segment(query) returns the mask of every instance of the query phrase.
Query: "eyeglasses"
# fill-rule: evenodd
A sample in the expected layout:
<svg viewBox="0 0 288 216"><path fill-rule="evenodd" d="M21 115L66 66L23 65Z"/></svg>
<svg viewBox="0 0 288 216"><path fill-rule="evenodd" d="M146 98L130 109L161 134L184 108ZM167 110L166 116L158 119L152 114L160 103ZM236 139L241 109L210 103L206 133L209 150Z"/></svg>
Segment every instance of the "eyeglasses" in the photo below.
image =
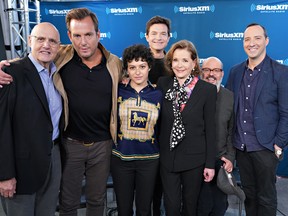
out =
<svg viewBox="0 0 288 216"><path fill-rule="evenodd" d="M46 37L38 36L40 37L32 35L31 36L31 37L35 37L37 42L37 43L42 44L47 40L48 40L48 44L53 47L58 46L56 45L60 44L60 41L56 41L55 39L49 38L47 39Z"/></svg>
<svg viewBox="0 0 288 216"><path fill-rule="evenodd" d="M205 73L210 73L211 71L215 73L219 73L223 71L222 69L218 68L211 69L209 68L202 68L202 72Z"/></svg>

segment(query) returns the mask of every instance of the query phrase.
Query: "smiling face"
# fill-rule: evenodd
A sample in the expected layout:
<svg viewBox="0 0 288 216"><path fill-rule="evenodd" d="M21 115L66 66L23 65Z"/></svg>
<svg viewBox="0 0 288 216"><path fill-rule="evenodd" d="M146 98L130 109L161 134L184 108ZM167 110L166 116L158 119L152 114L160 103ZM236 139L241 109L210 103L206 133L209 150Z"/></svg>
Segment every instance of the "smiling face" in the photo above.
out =
<svg viewBox="0 0 288 216"><path fill-rule="evenodd" d="M168 27L164 24L154 24L149 27L149 32L146 36L146 39L152 52L155 53L159 52L163 52L163 56L164 54L164 50L169 42L170 36L168 32Z"/></svg>
<svg viewBox="0 0 288 216"><path fill-rule="evenodd" d="M224 74L223 68L223 64L222 63L219 59L214 57L210 57L203 61L202 68L201 78L206 81L217 86L217 90L219 91Z"/></svg>
<svg viewBox="0 0 288 216"><path fill-rule="evenodd" d="M244 35L243 46L245 51L248 56L249 60L256 62L255 66L261 62L265 57L266 53L266 46L268 45L269 41L268 37L265 37L264 31L262 27L258 25L247 27L244 33Z"/></svg>
<svg viewBox="0 0 288 216"><path fill-rule="evenodd" d="M48 68L51 62L53 61L57 54L60 44L60 38L58 30L51 24L49 23L41 23L37 25L36 25L31 32L31 34L28 39L29 46L31 47L31 53L34 59L38 61L43 67ZM58 43L51 43L51 41L56 42Z"/></svg>
<svg viewBox="0 0 288 216"><path fill-rule="evenodd" d="M98 45L100 38L100 31L96 32L92 18L88 16L80 20L72 19L70 23L70 27L68 33L69 38L72 43L74 48L79 56L83 61L88 61L92 59L96 56L96 53Z"/></svg>
<svg viewBox="0 0 288 216"><path fill-rule="evenodd" d="M146 86L147 86L149 71L150 69L148 64L146 61L142 61L142 59L140 59L137 61L136 62L134 58L131 62L128 62L127 66L127 70L130 80L130 85L138 92Z"/></svg>
<svg viewBox="0 0 288 216"><path fill-rule="evenodd" d="M172 69L180 85L182 85L191 73L195 66L196 65L195 60L192 60L191 55L191 53L186 49L181 49L179 48L174 51L172 59Z"/></svg>

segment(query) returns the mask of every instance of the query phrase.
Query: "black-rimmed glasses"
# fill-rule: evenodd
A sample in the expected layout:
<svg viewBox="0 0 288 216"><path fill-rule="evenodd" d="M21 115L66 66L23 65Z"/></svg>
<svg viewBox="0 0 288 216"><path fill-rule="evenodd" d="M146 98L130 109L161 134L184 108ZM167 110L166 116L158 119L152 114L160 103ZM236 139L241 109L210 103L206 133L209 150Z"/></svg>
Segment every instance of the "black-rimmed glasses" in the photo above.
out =
<svg viewBox="0 0 288 216"><path fill-rule="evenodd" d="M219 73L223 71L222 69L218 68L212 68L214 69L206 68L202 68L202 72L205 73L210 73L211 71L215 73Z"/></svg>

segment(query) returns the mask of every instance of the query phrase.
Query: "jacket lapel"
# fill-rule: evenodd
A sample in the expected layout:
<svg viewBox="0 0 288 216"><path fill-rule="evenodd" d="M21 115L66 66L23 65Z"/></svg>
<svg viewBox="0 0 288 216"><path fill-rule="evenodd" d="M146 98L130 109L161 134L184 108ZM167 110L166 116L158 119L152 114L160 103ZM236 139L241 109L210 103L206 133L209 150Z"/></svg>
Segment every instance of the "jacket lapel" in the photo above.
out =
<svg viewBox="0 0 288 216"><path fill-rule="evenodd" d="M170 101L166 99L165 100L166 91L167 93L168 89L172 89L173 87L173 78L167 80L170 80L164 85L168 87L167 88L166 87L163 93L163 109L165 108L168 112L169 113L168 116L170 116L173 120L174 118L173 106L172 101Z"/></svg>
<svg viewBox="0 0 288 216"><path fill-rule="evenodd" d="M235 107L234 111L236 114L239 102L239 94L242 81L245 71L246 62L244 62L241 66L239 70L240 71L236 71L235 76L234 83L235 81L234 92L233 90L234 94L234 98L235 102L234 101Z"/></svg>
<svg viewBox="0 0 288 216"><path fill-rule="evenodd" d="M46 95L45 92L41 79L38 72L33 64L27 56L26 61L24 67L24 71L27 78L35 92L42 104L48 116L50 117L50 113Z"/></svg>
<svg viewBox="0 0 288 216"><path fill-rule="evenodd" d="M268 73L268 72L267 68L265 64L265 61L264 63L262 71L261 69L259 76L260 74L256 89L254 103L254 107L256 107L256 103L257 103L259 97L265 82L268 76L267 77Z"/></svg>
<svg viewBox="0 0 288 216"><path fill-rule="evenodd" d="M205 82L199 79L192 92L189 98L183 111L182 110L182 115L185 115L186 113L190 115L190 111L195 104L200 100L201 94L201 90L203 87L203 82Z"/></svg>

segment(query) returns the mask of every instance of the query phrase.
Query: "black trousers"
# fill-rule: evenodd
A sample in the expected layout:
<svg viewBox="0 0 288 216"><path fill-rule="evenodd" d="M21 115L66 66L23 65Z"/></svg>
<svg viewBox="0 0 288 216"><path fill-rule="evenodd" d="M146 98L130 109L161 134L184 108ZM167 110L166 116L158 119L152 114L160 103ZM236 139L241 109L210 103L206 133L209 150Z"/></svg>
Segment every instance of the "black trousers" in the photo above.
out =
<svg viewBox="0 0 288 216"><path fill-rule="evenodd" d="M155 187L154 191L153 200L153 216L161 216L161 211L162 197L163 193L162 182L160 174L160 168L159 168L156 179Z"/></svg>
<svg viewBox="0 0 288 216"><path fill-rule="evenodd" d="M277 209L277 203L276 178L276 172L277 166L279 161L274 152L267 150L258 151L254 152L249 152L237 150L236 154L236 158L240 173L240 177L244 192L246 196L245 204L246 216L275 216Z"/></svg>
<svg viewBox="0 0 288 216"><path fill-rule="evenodd" d="M181 215L189 216L193 216L197 215L197 203L201 187L203 180L203 174L204 166L200 166L196 168L184 171L178 172L171 172L164 167L165 166L160 166L160 169L163 186L164 198L164 203L166 216L183 216Z"/></svg>
<svg viewBox="0 0 288 216"><path fill-rule="evenodd" d="M198 211L197 209L198 215L196 216L224 216L226 211L228 207L227 194L226 194L218 188L217 183L217 178L219 170L223 163L220 159L216 161L215 168L215 175L212 181L210 182L203 182L200 194L198 201Z"/></svg>
<svg viewBox="0 0 288 216"><path fill-rule="evenodd" d="M146 160L124 161L117 157L112 154L111 165L111 171L113 179L113 183L116 196L118 216L133 216L133 208L134 194L135 194L136 216L151 216L151 206L153 197L154 187L159 165L159 160Z"/></svg>

